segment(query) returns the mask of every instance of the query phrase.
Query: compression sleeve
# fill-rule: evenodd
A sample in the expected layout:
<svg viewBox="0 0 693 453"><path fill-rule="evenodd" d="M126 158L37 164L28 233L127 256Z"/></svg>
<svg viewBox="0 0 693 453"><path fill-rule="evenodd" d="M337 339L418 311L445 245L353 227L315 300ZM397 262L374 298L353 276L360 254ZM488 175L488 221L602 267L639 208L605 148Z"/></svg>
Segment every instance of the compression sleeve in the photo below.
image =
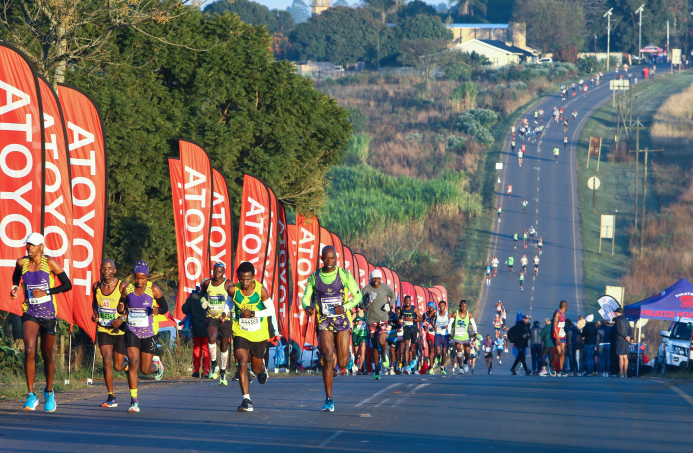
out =
<svg viewBox="0 0 693 453"><path fill-rule="evenodd" d="M346 286L353 297L349 302L345 304L345 309L350 309L360 304L363 298L363 296L352 274L348 271L346 272L347 278L346 282L343 281L344 286Z"/></svg>
<svg viewBox="0 0 693 453"><path fill-rule="evenodd" d="M308 277L305 290L301 302L302 305L305 309L311 305L311 301L316 281L315 274L313 273Z"/></svg>
<svg viewBox="0 0 693 453"><path fill-rule="evenodd" d="M474 318L470 317L470 323L472 327L472 330L476 335L477 331L477 327Z"/></svg>
<svg viewBox="0 0 693 453"><path fill-rule="evenodd" d="M72 289L72 285L66 273L64 271L57 275L58 280L60 281L61 285L55 287L50 289L50 294L53 295L67 292Z"/></svg>
<svg viewBox="0 0 693 453"><path fill-rule="evenodd" d="M14 286L18 286L20 284L22 275L22 269L19 267L15 266L15 267L12 278L12 283Z"/></svg>
<svg viewBox="0 0 693 453"><path fill-rule="evenodd" d="M154 299L159 307L159 315L164 314L168 312L168 306L164 296Z"/></svg>
<svg viewBox="0 0 693 453"><path fill-rule="evenodd" d="M448 324L448 334L452 335L452 328L455 321L455 316L450 316Z"/></svg>
<svg viewBox="0 0 693 453"><path fill-rule="evenodd" d="M266 307L265 309L256 311L254 312L256 317L260 317L264 318L272 316L275 316L275 309L273 300L271 297L266 300L262 301L264 306Z"/></svg>

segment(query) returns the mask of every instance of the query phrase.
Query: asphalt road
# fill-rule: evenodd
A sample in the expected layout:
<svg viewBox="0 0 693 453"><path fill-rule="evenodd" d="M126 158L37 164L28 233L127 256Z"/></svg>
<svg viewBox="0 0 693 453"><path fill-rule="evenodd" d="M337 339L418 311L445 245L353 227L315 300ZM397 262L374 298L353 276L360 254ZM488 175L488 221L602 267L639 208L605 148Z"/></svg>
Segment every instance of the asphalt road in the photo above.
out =
<svg viewBox="0 0 693 453"><path fill-rule="evenodd" d="M531 106L521 118L527 118L534 127L534 109L544 109L543 125L547 126L538 144L521 140L517 133L515 153L511 153L509 130L502 155L503 170L499 171L500 183L497 187L496 207L500 203L503 210L500 224L495 216L488 260L496 256L500 262L498 276L492 279L490 287L485 287L474 314L481 334L494 334L492 322L496 312L495 305L500 299L506 308L508 326L514 325L518 308L543 324L544 318L551 318L562 299L569 302L566 318L576 321L578 314L585 316L583 296L583 248L581 236L577 178L576 148L581 131L593 112L610 100L609 80L613 80L615 73L606 74L598 87L590 87L585 98L580 94L573 97L570 90L564 102L557 93ZM562 124L551 120L551 113L554 107L563 107L565 116L570 119L567 134ZM543 252L540 256L539 276L535 278L532 260L538 252L536 242L540 235L543 239ZM520 260L525 253L529 262L523 291L519 283ZM534 243L523 248L523 233L532 224L537 232ZM523 143L527 149L520 168L516 153ZM509 275L506 259L511 255L515 258L514 273ZM553 150L557 145L560 151L557 164L554 159ZM513 241L513 231L518 231L519 240L515 249ZM521 204L523 197L529 202L524 213ZM507 185L512 184L512 198L507 195ZM568 149L564 150L563 137L568 136ZM573 120L572 113L575 108L578 112L577 121ZM638 75L641 68L631 68ZM639 80L639 84L648 82Z"/></svg>
<svg viewBox="0 0 693 453"><path fill-rule="evenodd" d="M0 450L4 452L141 452L154 453L172 451L305 451L311 449L387 452L408 451L469 452L490 451L537 452L547 451L676 452L690 451L693 443L693 397L693 384L665 384L646 379L546 378L485 374L483 364L478 364L476 376L388 376L377 382L366 376L339 377L335 381L336 412L332 413L319 412L324 396L320 377L270 378L266 385L251 384L254 413L237 413L236 408L241 399L238 384L230 382L228 387L219 387L216 382L200 382L171 385L151 385L140 391L141 413L127 413L127 395L120 392L121 406L114 409L98 408L105 394L62 404L63 395L58 394L58 411L52 414L42 412L0 411Z"/></svg>

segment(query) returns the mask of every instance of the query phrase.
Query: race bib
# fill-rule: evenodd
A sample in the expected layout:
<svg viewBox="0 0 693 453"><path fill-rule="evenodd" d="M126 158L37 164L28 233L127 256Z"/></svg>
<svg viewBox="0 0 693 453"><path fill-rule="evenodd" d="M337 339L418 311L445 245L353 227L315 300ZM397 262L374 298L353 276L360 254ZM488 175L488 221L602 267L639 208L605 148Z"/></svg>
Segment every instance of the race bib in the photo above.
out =
<svg viewBox="0 0 693 453"><path fill-rule="evenodd" d="M208 301L212 309L219 310L219 309L223 309L223 307L225 303L225 297L222 295L214 295L212 296L208 296Z"/></svg>
<svg viewBox="0 0 693 453"><path fill-rule="evenodd" d="M447 335L447 327L444 327L436 326L436 334L443 335Z"/></svg>
<svg viewBox="0 0 693 453"><path fill-rule="evenodd" d="M486 346L484 349L486 353L491 353L492 349L491 347Z"/></svg>
<svg viewBox="0 0 693 453"><path fill-rule="evenodd" d="M364 331L366 330L365 323L364 321L357 321L359 322L355 323L354 331Z"/></svg>
<svg viewBox="0 0 693 453"><path fill-rule="evenodd" d="M99 317L98 324L103 327L110 327L113 321L117 316L116 309L114 308L99 307L98 310Z"/></svg>
<svg viewBox="0 0 693 453"><path fill-rule="evenodd" d="M254 318L239 318L239 327L244 331L248 332L252 332L260 330L261 326L261 322L260 318L252 317Z"/></svg>
<svg viewBox="0 0 693 453"><path fill-rule="evenodd" d="M35 290L41 290L45 291L49 288L48 284L44 284L40 285L36 285L28 286L27 287L28 298L29 304L34 305L42 304L53 301L50 295L47 295L39 297L34 297L33 292Z"/></svg>
<svg viewBox="0 0 693 453"><path fill-rule="evenodd" d="M390 311L390 307L389 303L385 303L387 304L384 304L382 310L386 312L389 312Z"/></svg>
<svg viewBox="0 0 693 453"><path fill-rule="evenodd" d="M149 327L149 317L147 314L147 308L130 308L128 315L128 323L131 327L140 328L145 328Z"/></svg>
<svg viewBox="0 0 693 453"><path fill-rule="evenodd" d="M413 326L414 324L414 322L412 321L404 321L404 325L407 326Z"/></svg>
<svg viewBox="0 0 693 453"><path fill-rule="evenodd" d="M340 316L335 313L335 307L343 305L342 298L341 296L336 296L334 297L327 297L321 298L321 313L325 316L329 317L333 317Z"/></svg>
<svg viewBox="0 0 693 453"><path fill-rule="evenodd" d="M565 323L563 322L559 322L558 326L559 328L559 336L560 338L564 338L566 335L564 328L565 327Z"/></svg>

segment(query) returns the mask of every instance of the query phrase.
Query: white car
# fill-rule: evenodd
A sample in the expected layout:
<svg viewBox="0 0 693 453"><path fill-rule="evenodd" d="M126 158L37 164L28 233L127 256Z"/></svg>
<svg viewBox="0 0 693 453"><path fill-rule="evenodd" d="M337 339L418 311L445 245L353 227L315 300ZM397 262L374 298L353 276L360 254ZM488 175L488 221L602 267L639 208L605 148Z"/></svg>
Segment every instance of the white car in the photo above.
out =
<svg viewBox="0 0 693 453"><path fill-rule="evenodd" d="M548 58L548 57L546 58L542 58L538 60L538 63L541 64L552 64L553 62L552 58Z"/></svg>
<svg viewBox="0 0 693 453"><path fill-rule="evenodd" d="M687 367L688 362L690 358L691 342L693 335L693 318L676 317L672 322L668 330L659 332L663 338L662 343L658 349L654 372L663 372L674 367L678 368L682 366Z"/></svg>

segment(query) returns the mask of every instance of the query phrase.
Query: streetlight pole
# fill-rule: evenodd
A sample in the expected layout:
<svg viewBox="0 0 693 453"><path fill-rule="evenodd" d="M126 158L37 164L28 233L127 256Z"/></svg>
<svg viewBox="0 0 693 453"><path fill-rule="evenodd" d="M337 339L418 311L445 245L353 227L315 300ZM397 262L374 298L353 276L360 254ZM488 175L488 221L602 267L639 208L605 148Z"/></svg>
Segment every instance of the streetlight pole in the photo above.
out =
<svg viewBox="0 0 693 453"><path fill-rule="evenodd" d="M643 4L634 12L639 15L639 59L641 59L641 54L640 49L642 49L641 37L642 25L642 13L644 9L645 4Z"/></svg>
<svg viewBox="0 0 693 453"><path fill-rule="evenodd" d="M606 67L608 73L609 68L610 50L610 33L611 29L610 24L610 18L612 14L613 8L612 8L606 12L603 17L607 17L607 62Z"/></svg>

